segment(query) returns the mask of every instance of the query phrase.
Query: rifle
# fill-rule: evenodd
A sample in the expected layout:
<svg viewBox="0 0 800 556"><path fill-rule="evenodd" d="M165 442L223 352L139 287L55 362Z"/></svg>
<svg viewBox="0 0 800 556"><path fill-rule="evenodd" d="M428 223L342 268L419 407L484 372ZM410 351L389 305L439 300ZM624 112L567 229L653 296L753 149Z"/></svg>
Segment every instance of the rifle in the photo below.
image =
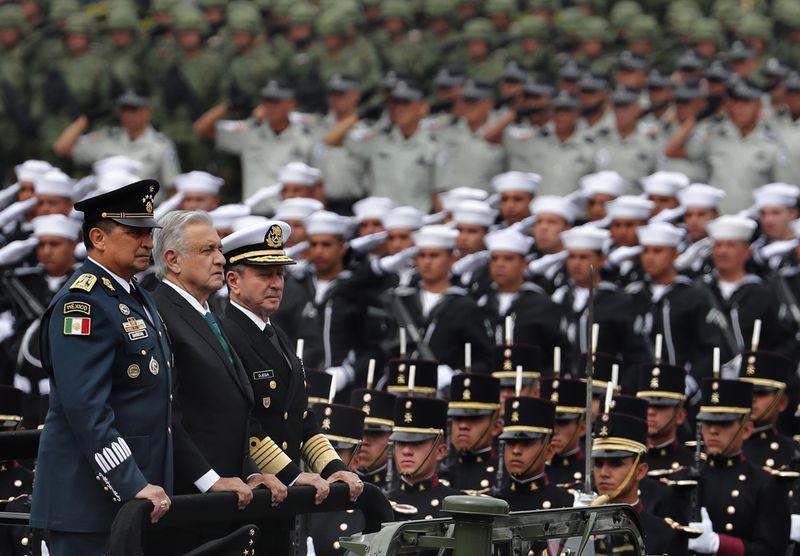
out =
<svg viewBox="0 0 800 556"><path fill-rule="evenodd" d="M778 270L774 274L774 280L778 288L778 293L784 304L787 308L787 311L796 326L800 326L800 308L797 299L789 287L784 276Z"/></svg>
<svg viewBox="0 0 800 556"><path fill-rule="evenodd" d="M5 273L0 278L0 283L3 287L4 291L8 292L11 301L20 308L25 317L26 321L33 321L39 319L46 309L14 275L10 273Z"/></svg>
<svg viewBox="0 0 800 556"><path fill-rule="evenodd" d="M425 341L406 308L395 293L392 293L392 304L396 311L396 315L399 322L400 327L406 329L412 340L416 346L423 358L430 360L435 360L437 359L430 348Z"/></svg>
<svg viewBox="0 0 800 556"><path fill-rule="evenodd" d="M589 295L587 303L588 314L587 323L587 329L588 347L585 370L586 378L586 407L585 418L586 422L585 447L585 454L584 485L583 494L588 497L592 497L592 461L591 457L592 437L592 411L594 360L596 354L598 330L594 322L594 298L595 294L594 275L594 266L589 267Z"/></svg>

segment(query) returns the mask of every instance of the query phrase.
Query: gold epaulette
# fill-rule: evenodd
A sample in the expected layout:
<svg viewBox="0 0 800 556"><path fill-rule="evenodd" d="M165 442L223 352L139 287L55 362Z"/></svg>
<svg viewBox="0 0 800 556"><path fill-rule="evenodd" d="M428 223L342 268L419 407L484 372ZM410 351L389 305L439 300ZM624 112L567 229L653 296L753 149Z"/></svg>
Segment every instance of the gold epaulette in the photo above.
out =
<svg viewBox="0 0 800 556"><path fill-rule="evenodd" d="M250 437L250 454L258 467L263 473L272 474L277 474L290 464L291 460L271 438L267 437L261 440L256 437Z"/></svg>
<svg viewBox="0 0 800 556"><path fill-rule="evenodd" d="M302 450L302 454L310 469L315 473L321 473L324 468L332 461L340 459L330 442L323 434L317 434L304 443Z"/></svg>
<svg viewBox="0 0 800 556"><path fill-rule="evenodd" d="M96 283L98 278L95 275L88 273L81 274L70 286L68 290L73 291L79 290L81 291L90 292Z"/></svg>

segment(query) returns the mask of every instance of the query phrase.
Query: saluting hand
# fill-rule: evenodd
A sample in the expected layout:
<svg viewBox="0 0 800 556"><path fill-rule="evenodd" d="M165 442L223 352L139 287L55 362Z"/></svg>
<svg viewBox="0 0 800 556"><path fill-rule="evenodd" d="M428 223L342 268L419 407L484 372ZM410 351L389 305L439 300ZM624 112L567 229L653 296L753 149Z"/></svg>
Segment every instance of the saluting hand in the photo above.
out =
<svg viewBox="0 0 800 556"><path fill-rule="evenodd" d="M355 502L363 491L364 487L363 483L355 473L348 471L337 471L328 477L327 481L331 483L339 481L346 483L348 486L350 494L350 501Z"/></svg>
<svg viewBox="0 0 800 556"><path fill-rule="evenodd" d="M210 492L236 492L238 499L237 503L238 509L242 510L252 501L253 495L251 488L238 477L224 477L226 478L221 478L210 488Z"/></svg>
<svg viewBox="0 0 800 556"><path fill-rule="evenodd" d="M288 489L274 474L255 474L247 479L247 484L251 489L262 485L271 491L271 505L274 507L278 505L285 500L288 494Z"/></svg>
<svg viewBox="0 0 800 556"><path fill-rule="evenodd" d="M294 483L296 485L307 485L314 486L316 490L315 499L315 504L319 505L329 495L330 489L329 483L323 479L320 475L313 473L306 473L300 473Z"/></svg>
<svg viewBox="0 0 800 556"><path fill-rule="evenodd" d="M164 516L171 506L171 501L162 487L156 485L148 484L135 495L136 499L148 500L153 504L154 508L150 515L151 519L151 523L155 524Z"/></svg>

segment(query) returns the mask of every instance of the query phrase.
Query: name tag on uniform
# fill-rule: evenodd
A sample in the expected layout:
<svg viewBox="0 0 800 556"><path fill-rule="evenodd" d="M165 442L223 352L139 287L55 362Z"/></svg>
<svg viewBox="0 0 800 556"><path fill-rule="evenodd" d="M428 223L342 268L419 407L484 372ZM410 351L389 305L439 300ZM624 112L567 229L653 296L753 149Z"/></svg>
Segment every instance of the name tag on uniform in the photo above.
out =
<svg viewBox="0 0 800 556"><path fill-rule="evenodd" d="M254 380L260 380L272 378L274 377L274 370L263 370L259 371L252 372Z"/></svg>
<svg viewBox="0 0 800 556"><path fill-rule="evenodd" d="M129 317L126 322L122 323L123 328L131 340L138 340L148 337L147 327L143 319L137 319L133 317Z"/></svg>

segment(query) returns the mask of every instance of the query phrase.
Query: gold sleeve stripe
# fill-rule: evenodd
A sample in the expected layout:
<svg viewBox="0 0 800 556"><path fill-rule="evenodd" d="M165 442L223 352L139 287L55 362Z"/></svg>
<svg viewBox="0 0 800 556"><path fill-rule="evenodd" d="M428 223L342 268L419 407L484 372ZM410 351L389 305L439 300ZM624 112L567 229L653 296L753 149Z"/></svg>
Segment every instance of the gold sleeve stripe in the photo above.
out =
<svg viewBox="0 0 800 556"><path fill-rule="evenodd" d="M271 438L265 437L262 441L255 438L251 438L250 445L250 454L256 464L263 473L276 474L283 470L285 467L291 463L291 459L274 442Z"/></svg>
<svg viewBox="0 0 800 556"><path fill-rule="evenodd" d="M327 438L321 434L317 434L307 441L302 449L304 458L314 473L321 473L324 468L332 461L340 459Z"/></svg>

